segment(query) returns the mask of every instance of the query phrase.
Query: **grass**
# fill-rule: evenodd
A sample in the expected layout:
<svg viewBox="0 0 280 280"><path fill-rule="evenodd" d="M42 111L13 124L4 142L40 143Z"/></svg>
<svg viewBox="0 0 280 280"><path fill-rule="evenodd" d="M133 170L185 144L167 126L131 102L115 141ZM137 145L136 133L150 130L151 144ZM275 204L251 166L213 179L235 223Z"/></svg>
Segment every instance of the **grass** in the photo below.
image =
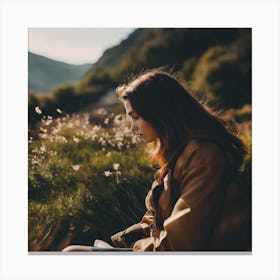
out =
<svg viewBox="0 0 280 280"><path fill-rule="evenodd" d="M117 115L106 117L103 124L96 125L98 121L95 115L95 123L90 123L90 115L73 115L59 118L54 120L49 117L43 118L38 128L39 133L37 139L29 139L29 184L28 188L29 202L28 210L29 220L29 250L60 250L69 242L78 242L90 245L95 238L102 238L108 241L113 233L136 222L144 213L144 198L152 180L154 171L147 162L147 156L140 140L128 130L125 118L121 115Z"/></svg>
<svg viewBox="0 0 280 280"><path fill-rule="evenodd" d="M39 251L46 250L57 251L70 244L81 244L90 245L97 238L110 242L110 235L138 221L145 212L144 199L153 179L154 169L149 165L143 142L129 131L127 122L124 115L109 112L104 109L99 109L92 114L67 115L54 119L48 116L43 117L38 126L37 133L33 133L29 138L28 171L28 232L28 243L30 251ZM226 113L226 118L235 120L239 122L240 135L251 152L251 124L248 115L251 111L247 107L239 110L231 110ZM251 153L244 160L244 169L250 179Z"/></svg>

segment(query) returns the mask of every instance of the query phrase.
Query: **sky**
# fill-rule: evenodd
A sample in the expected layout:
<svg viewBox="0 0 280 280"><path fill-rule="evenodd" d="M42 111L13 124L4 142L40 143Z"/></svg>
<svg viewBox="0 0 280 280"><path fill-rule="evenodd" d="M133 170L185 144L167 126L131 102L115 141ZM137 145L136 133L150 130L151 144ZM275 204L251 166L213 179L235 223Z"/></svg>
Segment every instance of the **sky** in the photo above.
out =
<svg viewBox="0 0 280 280"><path fill-rule="evenodd" d="M120 43L122 40L127 38L129 34L133 32L136 28L29 28L28 37L28 50L34 53L45 56L49 58L73 64L95 63L107 48L111 47Z"/></svg>

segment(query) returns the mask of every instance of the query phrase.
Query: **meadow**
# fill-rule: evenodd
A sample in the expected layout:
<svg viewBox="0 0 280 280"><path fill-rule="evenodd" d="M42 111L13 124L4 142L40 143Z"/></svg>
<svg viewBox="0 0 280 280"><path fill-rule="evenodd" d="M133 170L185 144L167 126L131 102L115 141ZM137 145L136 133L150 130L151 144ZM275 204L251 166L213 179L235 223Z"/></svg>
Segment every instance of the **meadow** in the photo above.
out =
<svg viewBox="0 0 280 280"><path fill-rule="evenodd" d="M76 114L68 115L57 109L59 117L55 118L44 114L40 108L36 106L35 111L42 119L37 125L37 130L29 133L28 149L28 251L58 251L70 244L78 244L91 245L95 239L102 239L110 242L110 235L138 221L145 212L144 199L154 178L155 169L148 163L148 156L145 149L145 143L130 131L128 121L123 113L116 113L104 108L100 108L91 113ZM240 109L231 109L223 113L225 119L231 122L236 122L239 134L247 146L249 153L244 162L243 167L248 183L251 183L251 106L247 105Z"/></svg>

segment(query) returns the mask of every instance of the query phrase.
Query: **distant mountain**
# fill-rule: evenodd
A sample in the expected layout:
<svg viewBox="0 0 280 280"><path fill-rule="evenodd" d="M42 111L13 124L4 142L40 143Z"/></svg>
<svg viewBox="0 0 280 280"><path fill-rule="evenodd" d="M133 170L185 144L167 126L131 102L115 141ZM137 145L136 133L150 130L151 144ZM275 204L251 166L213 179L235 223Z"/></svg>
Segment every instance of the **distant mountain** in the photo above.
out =
<svg viewBox="0 0 280 280"><path fill-rule="evenodd" d="M47 95L55 88L60 84L69 83L75 83L80 80L80 79L93 64L74 65L50 59L46 57L29 52L28 53L28 88L29 92L36 92L43 95Z"/></svg>

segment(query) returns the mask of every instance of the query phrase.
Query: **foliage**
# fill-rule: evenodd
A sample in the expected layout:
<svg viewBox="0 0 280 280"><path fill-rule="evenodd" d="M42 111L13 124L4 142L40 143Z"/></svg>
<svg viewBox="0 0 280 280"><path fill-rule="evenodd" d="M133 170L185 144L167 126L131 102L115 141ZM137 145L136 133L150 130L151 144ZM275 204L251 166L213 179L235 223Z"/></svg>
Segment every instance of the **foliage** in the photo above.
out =
<svg viewBox="0 0 280 280"><path fill-rule="evenodd" d="M108 241L110 236L115 232L136 222L144 213L144 199L153 177L153 169L148 165L144 149L139 139L128 130L126 120L123 115L116 115L101 109L93 115L67 115L54 119L48 116L43 117L40 124L38 140L29 139L29 185L28 189L29 205L29 250L60 250L67 242L89 244L96 238L102 238ZM91 123L93 121L103 120L103 123L98 125Z"/></svg>
<svg viewBox="0 0 280 280"><path fill-rule="evenodd" d="M215 104L222 108L240 107L245 104L251 103L251 50L247 45L251 35L246 33L230 46L215 46L208 49L201 57L196 64L195 68L191 76L192 86L197 89L201 90L206 93L208 98Z"/></svg>
<svg viewBox="0 0 280 280"><path fill-rule="evenodd" d="M35 107L39 104L43 112L56 117L56 108L60 108L68 114L89 110L106 94L116 88L117 85L126 82L128 77L148 68L163 67L177 71L183 75L185 79L190 80L192 84L192 91L201 94L218 108L241 108L244 104L251 103L251 29L240 28L139 28L118 45L105 51L101 58L86 73L76 85L60 85L47 96L42 98L33 93L29 103L30 112L34 112ZM29 124L34 127L38 120L38 116L29 113Z"/></svg>
<svg viewBox="0 0 280 280"><path fill-rule="evenodd" d="M64 84L59 86L52 91L49 96L41 96L34 93L29 93L29 102L28 104L29 108L28 113L29 111L29 127L34 128L39 120L42 118L34 113L36 107L39 106L46 115L50 115L54 117L58 117L57 108L60 108L64 112L68 114L76 113L81 111L85 111L92 108L92 105L99 100L99 98L105 94L108 90L116 86L111 80L109 74L95 73L90 73L85 76L85 80L80 83L76 85L72 85Z"/></svg>
<svg viewBox="0 0 280 280"><path fill-rule="evenodd" d="M60 250L70 244L80 244L91 245L94 239L103 239L109 242L112 234L138 221L145 212L144 199L153 179L154 170L148 163L147 157L142 141L128 129L128 124L124 114L116 114L101 108L90 114L68 115L59 110L60 117L54 118L44 115L41 119L36 138L29 137L28 170L28 196L29 250L33 251L46 250ZM240 136L248 148L249 153L244 162L245 175L250 184L251 176L251 107L247 105L240 109L233 109L224 112L224 118L229 121L236 121L240 132ZM44 114L37 107L37 114Z"/></svg>

